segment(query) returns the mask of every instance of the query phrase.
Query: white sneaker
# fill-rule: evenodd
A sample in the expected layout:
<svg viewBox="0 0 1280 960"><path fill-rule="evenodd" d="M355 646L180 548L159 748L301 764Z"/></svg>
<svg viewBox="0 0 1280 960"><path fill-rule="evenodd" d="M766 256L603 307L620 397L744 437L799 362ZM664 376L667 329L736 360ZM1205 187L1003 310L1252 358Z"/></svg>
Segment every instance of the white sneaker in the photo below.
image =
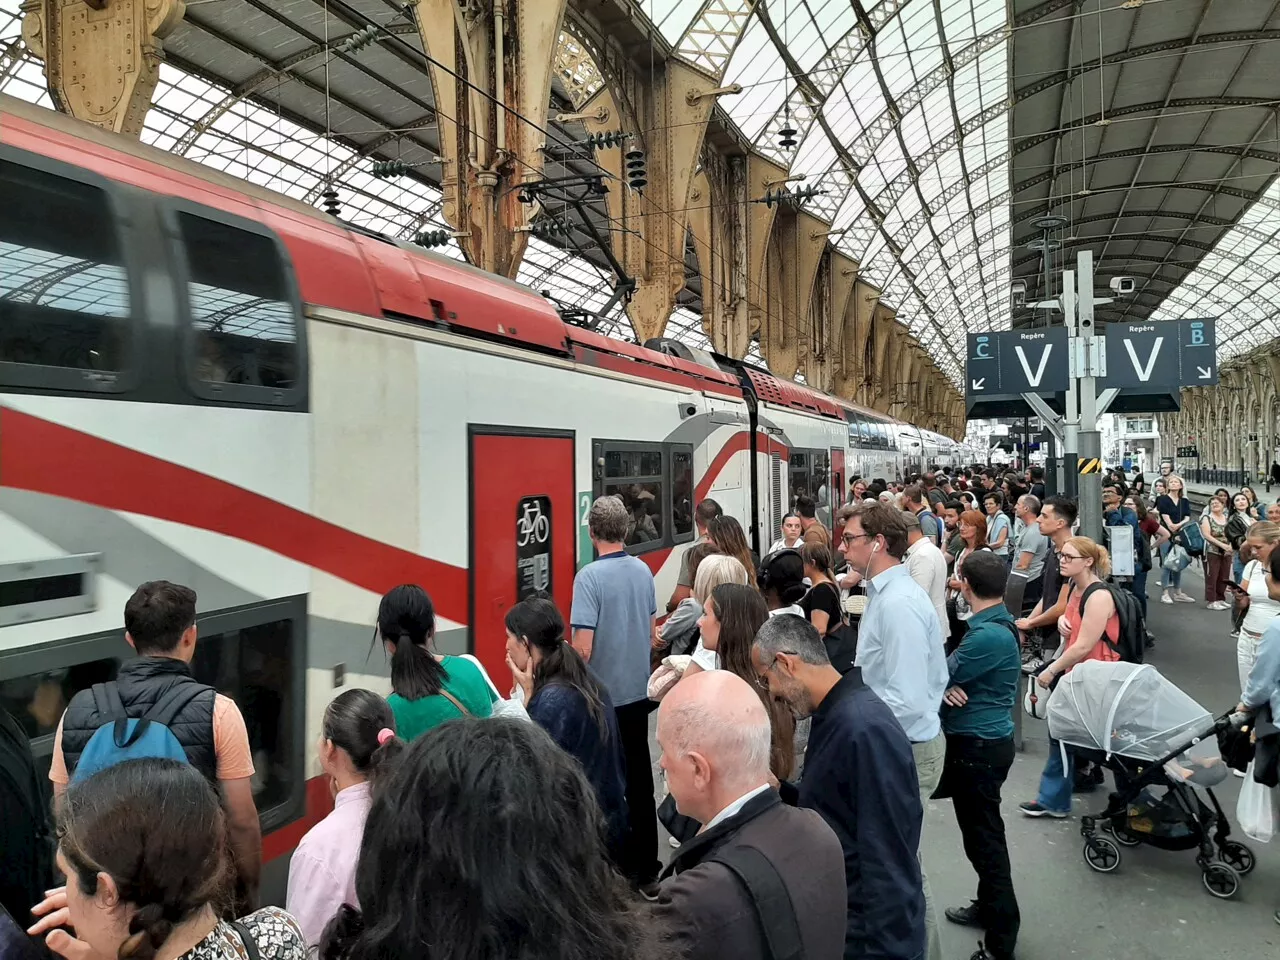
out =
<svg viewBox="0 0 1280 960"><path fill-rule="evenodd" d="M1160 600L1161 603L1172 604L1174 601L1172 597L1166 593L1161 595Z"/></svg>
<svg viewBox="0 0 1280 960"><path fill-rule="evenodd" d="M1182 602L1196 602L1194 598L1184 593L1181 592L1174 595L1175 601Z"/></svg>

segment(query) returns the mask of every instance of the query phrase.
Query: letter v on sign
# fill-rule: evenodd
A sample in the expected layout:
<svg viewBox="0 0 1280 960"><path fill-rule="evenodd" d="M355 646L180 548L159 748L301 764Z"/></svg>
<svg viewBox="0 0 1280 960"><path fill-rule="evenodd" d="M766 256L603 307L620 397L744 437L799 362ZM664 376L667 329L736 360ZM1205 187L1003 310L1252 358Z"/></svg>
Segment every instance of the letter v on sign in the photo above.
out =
<svg viewBox="0 0 1280 960"><path fill-rule="evenodd" d="M1039 387L1047 366L1047 361L1054 346L1050 343L1045 343L1035 374L1032 374L1024 346L1015 346L1015 351L1030 388L1035 389Z"/></svg>
<svg viewBox="0 0 1280 960"><path fill-rule="evenodd" d="M1129 357L1133 365L1134 370L1140 381L1145 382L1149 381L1162 345L1164 337L1156 337L1153 343L1152 350L1145 367L1141 364L1132 340L1126 339L1124 344Z"/></svg>

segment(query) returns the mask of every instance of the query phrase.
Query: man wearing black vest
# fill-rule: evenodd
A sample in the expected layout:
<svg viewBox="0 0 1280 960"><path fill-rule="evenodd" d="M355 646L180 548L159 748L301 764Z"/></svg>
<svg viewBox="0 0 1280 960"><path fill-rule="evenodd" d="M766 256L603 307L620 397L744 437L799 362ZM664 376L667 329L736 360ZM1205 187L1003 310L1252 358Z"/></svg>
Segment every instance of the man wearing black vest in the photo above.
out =
<svg viewBox="0 0 1280 960"><path fill-rule="evenodd" d="M125 639L139 656L121 665L115 684L121 705L129 718L141 718L178 686L189 685L197 689L168 725L187 755L188 761L219 789L227 819L229 836L239 882L239 896L250 904L256 904L261 862L261 831L251 787L254 768L244 719L234 701L194 679L189 666L196 647L196 594L191 588L163 581L142 583L124 607ZM59 723L49 775L57 798L66 790L82 754L95 732L110 720L108 691L104 685L76 693Z"/></svg>

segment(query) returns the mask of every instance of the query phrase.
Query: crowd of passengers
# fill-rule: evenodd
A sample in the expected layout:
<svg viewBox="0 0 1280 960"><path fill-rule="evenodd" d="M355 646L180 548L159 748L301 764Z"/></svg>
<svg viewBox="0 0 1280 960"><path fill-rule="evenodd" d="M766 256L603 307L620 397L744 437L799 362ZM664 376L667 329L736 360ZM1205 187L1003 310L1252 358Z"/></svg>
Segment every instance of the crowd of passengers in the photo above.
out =
<svg viewBox="0 0 1280 960"><path fill-rule="evenodd" d="M949 798L977 883L973 902L943 909L945 920L983 931L972 960L1013 958L1021 921L1001 812L1001 790L1014 759L1012 714L1023 663L1046 627L1061 641L1033 681L1046 688L1082 661L1116 659L1117 609L1109 591L1084 592L1109 576L1108 550L1074 533L1076 502L1044 495L1042 474L927 476L899 485L856 479L830 527L817 519L813 500L801 496L763 560L756 560L739 523L708 498L694 508L697 542L683 553L676 589L663 606L648 566L625 548L635 518L618 497L597 498L587 518L596 558L577 573L567 620L550 596L535 593L508 610L502 690L475 657L437 654L435 607L423 586L398 585L380 600L376 637L390 662L390 694L348 688L327 703L316 750L334 805L292 850L284 906L259 907L262 847L251 787L255 764L237 704L190 675L198 639L195 592L164 580L142 584L124 607L125 638L136 652L112 683L75 694L58 724L51 770L54 831L37 804L7 804L6 835L26 838L5 848L0 902L42 949L70 960L302 960L582 958L764 958L940 960L944 957L922 849L924 801ZM1245 619L1241 627L1242 709L1280 708L1280 620ZM1244 593L1280 610L1280 527L1254 517L1245 532ZM1067 816L1075 775L1055 748L1026 816ZM1157 510L1179 544L1180 486L1167 476ZM1145 494L1110 481L1107 507L1123 522ZM1004 606L1012 570L1037 585L1017 611ZM656 806L649 723L653 712L666 799ZM1231 542L1217 510L1209 510L1207 539ZM4 714L0 734L26 745L20 729ZM671 847L660 857L659 822Z"/></svg>

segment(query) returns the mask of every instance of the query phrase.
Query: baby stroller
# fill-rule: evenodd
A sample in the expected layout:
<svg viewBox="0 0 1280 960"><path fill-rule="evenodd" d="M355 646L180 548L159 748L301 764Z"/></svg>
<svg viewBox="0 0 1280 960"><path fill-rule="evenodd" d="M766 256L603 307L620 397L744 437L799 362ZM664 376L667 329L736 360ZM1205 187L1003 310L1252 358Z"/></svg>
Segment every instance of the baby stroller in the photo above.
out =
<svg viewBox="0 0 1280 960"><path fill-rule="evenodd" d="M1121 862L1120 847L1146 844L1166 850L1199 850L1196 858L1206 890L1215 897L1229 898L1238 891L1240 878L1255 867L1254 853L1245 845L1230 838L1230 824L1211 788L1224 780L1229 769L1217 754L1215 733L1231 726L1231 714L1216 719L1151 666L1124 662L1085 661L1062 678L1046 705L1050 736L1075 748L1076 755L1103 764L1114 773L1116 788L1103 812L1081 817L1085 861L1097 872L1113 872ZM1111 835L1101 837L1098 827Z"/></svg>

